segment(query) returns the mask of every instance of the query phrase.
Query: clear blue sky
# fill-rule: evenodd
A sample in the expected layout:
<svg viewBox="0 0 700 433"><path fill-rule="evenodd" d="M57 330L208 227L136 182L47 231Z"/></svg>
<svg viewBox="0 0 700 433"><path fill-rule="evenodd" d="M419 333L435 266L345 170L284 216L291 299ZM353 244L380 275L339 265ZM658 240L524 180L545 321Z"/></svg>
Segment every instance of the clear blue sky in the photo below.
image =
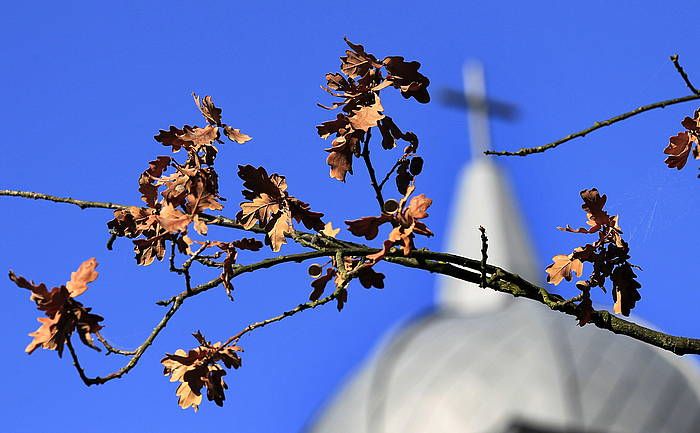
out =
<svg viewBox="0 0 700 433"><path fill-rule="evenodd" d="M336 221L368 214L374 203L361 169L344 185L328 178L322 142L313 126L329 117L314 104L327 99L319 88L324 73L337 69L344 34L377 55L401 55L421 61L434 95L443 87L461 87L461 65L467 57L484 60L490 95L519 105L522 115L517 123L492 123L497 148L541 144L638 105L688 93L667 57L675 52L700 85L697 26L689 24L689 2L556 2L240 2L60 2L6 3L2 27L3 151L0 160L0 187L138 204L137 178L149 159L165 151L152 137L159 128L201 121L189 93L213 94L226 119L255 138L248 145L224 144L217 164L229 215L235 213L240 196L235 164L253 163L287 175L290 190ZM339 315L333 307L296 317L244 339L244 367L228 376L229 389L224 409L205 402L199 414L177 408L174 385L161 376L161 354L194 343L189 334L199 328L212 340L222 340L251 321L262 319L306 299L310 287L303 267L287 266L241 278L236 285L236 303L229 303L220 289L188 302L130 376L101 387L85 388L68 362L52 352L22 353L38 316L25 293L6 280L0 283L3 292L0 360L5 390L0 396L2 432L36 432L45 427L55 432L172 432L204 427L239 432L297 432L391 327L432 304L434 277L419 272L387 270L385 291L352 289L346 309ZM578 191L594 185L609 195L609 210L619 214L630 242L634 262L641 266L642 298L636 311L643 318L672 333L700 335L695 312L700 299L697 260L699 201L696 162L679 173L663 166L662 148L697 105L687 104L647 114L542 155L501 161L509 170L534 237L543 269L552 255L571 250L580 239L554 230L555 225L582 223ZM100 277L83 299L106 318L105 334L124 347L138 344L163 312L152 302L180 290L179 280L167 273L165 264L136 268L129 241L117 241L115 252L105 250L107 212L0 197L0 267L46 283L62 284L81 261L94 255L100 263ZM397 122L419 134L426 167L418 186L435 201L428 222L438 236L420 245L441 249L457 170L468 160L465 113L433 103L422 105L393 98L384 103ZM120 359L85 353L87 371L102 374L119 365Z"/></svg>

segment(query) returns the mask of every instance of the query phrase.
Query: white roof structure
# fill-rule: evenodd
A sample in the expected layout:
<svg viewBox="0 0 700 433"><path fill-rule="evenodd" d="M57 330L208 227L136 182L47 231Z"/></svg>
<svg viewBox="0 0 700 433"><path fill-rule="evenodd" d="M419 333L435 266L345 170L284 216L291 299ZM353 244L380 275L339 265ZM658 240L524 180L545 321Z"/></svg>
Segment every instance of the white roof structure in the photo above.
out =
<svg viewBox="0 0 700 433"><path fill-rule="evenodd" d="M589 326L579 328L571 317L553 312L534 302L495 293L472 284L445 278L440 281L437 307L391 334L372 357L347 382L344 388L322 411L308 430L313 433L612 433L700 433L700 384L695 367L690 361L636 341ZM507 180L494 163L475 152L473 160L461 175L455 214L461 219L453 222L449 250L474 258L480 257L479 223L485 225L489 239L489 261L535 281L542 272L536 263ZM469 74L480 75L480 69L470 69Z"/></svg>

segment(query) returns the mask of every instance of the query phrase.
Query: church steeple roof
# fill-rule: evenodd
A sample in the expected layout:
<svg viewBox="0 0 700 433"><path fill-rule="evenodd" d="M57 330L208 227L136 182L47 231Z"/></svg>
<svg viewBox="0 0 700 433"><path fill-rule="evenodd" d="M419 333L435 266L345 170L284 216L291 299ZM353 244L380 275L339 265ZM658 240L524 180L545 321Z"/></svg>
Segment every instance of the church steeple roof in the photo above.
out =
<svg viewBox="0 0 700 433"><path fill-rule="evenodd" d="M537 270L535 255L518 207L507 178L494 160L483 155L490 145L488 110L482 65L474 62L465 65L464 72L465 96L467 101L470 138L471 160L459 174L449 230L447 251L471 258L480 258L481 243L478 228L482 224L486 229L489 240L488 247L489 263L500 266L533 281L537 281L540 274ZM438 303L446 308L475 313L501 308L513 298L508 295L479 289L472 284L445 277L440 280L438 294Z"/></svg>

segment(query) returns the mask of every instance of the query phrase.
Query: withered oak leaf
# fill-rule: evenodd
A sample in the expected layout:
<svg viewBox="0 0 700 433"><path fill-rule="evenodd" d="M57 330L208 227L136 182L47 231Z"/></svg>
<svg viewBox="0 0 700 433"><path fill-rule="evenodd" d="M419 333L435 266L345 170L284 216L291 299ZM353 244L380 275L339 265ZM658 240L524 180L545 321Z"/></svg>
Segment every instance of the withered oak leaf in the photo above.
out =
<svg viewBox="0 0 700 433"><path fill-rule="evenodd" d="M96 271L97 264L96 259L92 258L83 262L76 271L71 273L71 278L65 285L54 287L49 291L44 283L36 284L10 271L9 277L18 287L30 290L30 300L35 302L38 310L44 312L45 317L40 317L36 319L42 324L37 330L29 334L33 339L24 350L30 354L40 347L49 350L55 350L61 356L66 342L75 331L83 343L91 348L99 350L94 344L92 335L102 328L100 322L104 320L101 316L91 313L91 309L74 299L88 289L88 284L94 281L98 275Z"/></svg>
<svg viewBox="0 0 700 433"><path fill-rule="evenodd" d="M344 37L345 41L350 48L350 50L346 50L346 56L341 57L341 71L351 78L357 78L365 75L370 69L380 67L381 65L374 55L367 53L362 45L358 44L354 44Z"/></svg>
<svg viewBox="0 0 700 433"><path fill-rule="evenodd" d="M557 286L562 280L571 281L574 275L581 276L583 271L583 264L580 260L575 258L571 255L557 255L552 258L553 263L546 267L546 271L548 275L546 281Z"/></svg>
<svg viewBox="0 0 700 433"><path fill-rule="evenodd" d="M407 99L412 97L421 103L427 103L431 100L427 88L430 83L429 79L419 72L420 63L416 61L406 62L402 56L391 56L385 58L382 63L388 72L387 80L391 82L392 86L399 89L403 97Z"/></svg>
<svg viewBox="0 0 700 433"><path fill-rule="evenodd" d="M149 168L144 171L139 178L139 190L142 194L142 200L146 203L148 207L154 208L156 203L158 200L158 186L156 183L167 169L173 159L167 156L159 156L154 160L149 162Z"/></svg>
<svg viewBox="0 0 700 433"><path fill-rule="evenodd" d="M241 132L240 129L233 128L227 125L224 128L224 133L230 140L235 142L239 144L243 144L252 139L252 137L248 135Z"/></svg>
<svg viewBox="0 0 700 433"><path fill-rule="evenodd" d="M286 241L286 236L294 233L293 220L303 223L307 228L319 231L324 229L324 224L322 220L323 214L311 210L309 204L289 195L285 177L274 173L270 176L263 167L256 168L250 165L240 166L237 175L244 181L243 185L246 189L242 191L242 195L248 200L241 203L241 209L235 217L247 230L257 225L266 232L265 243L270 245L272 250L277 252Z"/></svg>
<svg viewBox="0 0 700 433"><path fill-rule="evenodd" d="M206 96L203 98L201 98L193 92L192 95L196 105L209 124L217 126L222 126L222 117L221 119L222 110L214 105L213 101L211 96Z"/></svg>
<svg viewBox="0 0 700 433"><path fill-rule="evenodd" d="M697 145L697 137L686 132L681 132L675 136L671 137L668 145L664 150L665 154L669 155L664 161L669 168L675 168L679 170L683 168L686 164L689 156L694 145Z"/></svg>
<svg viewBox="0 0 700 433"><path fill-rule="evenodd" d="M641 298L638 290L642 286L636 279L637 276L628 262L615 268L612 273L611 278L613 285L614 313L629 316L630 311Z"/></svg>
<svg viewBox="0 0 700 433"><path fill-rule="evenodd" d="M383 214L377 217L372 216L360 218L355 220L346 220L345 222L348 226L348 230L356 236L362 236L369 240L373 239L377 236L379 227L387 222L394 226L379 252L368 255L367 258L373 261L381 260L395 244L400 243L404 255L409 255L410 251L414 249L414 238L416 234L427 236L433 236L432 232L421 220L428 217L427 209L431 206L432 200L422 194L414 197L405 205L415 188L412 184L399 203L396 212Z"/></svg>
<svg viewBox="0 0 700 433"><path fill-rule="evenodd" d="M605 292L605 281L609 278L613 286L612 294L614 302L614 312L618 314L629 315L630 311L641 297L637 289L641 287L632 268L638 267L630 263L629 245L623 238L618 215L610 216L604 208L607 201L606 195L601 195L596 188L582 190L580 194L583 201L582 208L586 213L588 228L574 229L568 226L559 229L570 232L596 234L596 241L574 249L570 255L558 255L553 258L553 263L546 268L549 283L557 285L563 280L571 281L574 275L580 277L583 272L583 262L593 263L593 269L587 280L577 282L576 286L583 291L584 298L578 304L577 317L581 326L590 322L593 312L589 291L593 287L599 287Z"/></svg>
<svg viewBox="0 0 700 433"><path fill-rule="evenodd" d="M207 400L215 402L218 406L222 406L225 399L225 390L229 388L222 378L227 373L219 363L223 363L226 368L239 368L242 364L239 354L243 349L238 346L232 345L224 346L219 342L212 344L205 339L200 332L193 334L201 346L186 352L180 348L173 354L168 354L160 361L164 368L164 375L170 375L170 382L181 382L176 391L179 406L184 409L192 407L196 412L201 404L203 395L201 390L206 389Z"/></svg>
<svg viewBox="0 0 700 433"><path fill-rule="evenodd" d="M700 159L700 109L695 111L694 118L685 117L681 123L686 130L670 138L669 143L663 152L668 156L664 161L669 168L675 168L679 170L685 166L690 155L691 151L696 159Z"/></svg>

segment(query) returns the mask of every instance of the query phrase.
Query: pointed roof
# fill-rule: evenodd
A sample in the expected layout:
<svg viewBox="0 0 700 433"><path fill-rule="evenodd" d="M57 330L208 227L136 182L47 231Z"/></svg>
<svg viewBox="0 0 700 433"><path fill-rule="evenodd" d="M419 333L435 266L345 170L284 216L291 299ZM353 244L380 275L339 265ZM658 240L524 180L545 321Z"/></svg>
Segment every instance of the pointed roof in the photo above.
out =
<svg viewBox="0 0 700 433"><path fill-rule="evenodd" d="M488 109L483 68L479 62L468 62L463 71L465 94L467 101L471 154L471 161L459 174L449 230L447 250L452 253L475 259L481 258L481 242L478 228L481 224L486 228L488 239L488 262L518 274L531 281L538 281L541 273L536 265L535 255L516 201L507 178L493 158L486 158L482 153L490 147ZM513 300L511 296L493 291L477 290L474 285L444 276L439 282L438 303L445 308L474 313L485 312L500 308Z"/></svg>

